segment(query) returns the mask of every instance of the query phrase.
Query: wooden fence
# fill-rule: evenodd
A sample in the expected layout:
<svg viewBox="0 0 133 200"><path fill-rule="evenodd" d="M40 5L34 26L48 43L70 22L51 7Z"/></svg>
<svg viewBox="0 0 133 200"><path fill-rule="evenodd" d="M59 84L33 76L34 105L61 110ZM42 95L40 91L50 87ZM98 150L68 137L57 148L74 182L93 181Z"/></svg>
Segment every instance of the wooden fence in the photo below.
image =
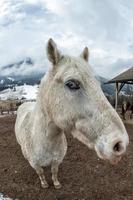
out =
<svg viewBox="0 0 133 200"><path fill-rule="evenodd" d="M22 102L18 100L17 101L13 100L8 100L6 101L0 100L0 114L2 115L6 113L11 114L9 113L13 114L14 114L14 113L23 102Z"/></svg>

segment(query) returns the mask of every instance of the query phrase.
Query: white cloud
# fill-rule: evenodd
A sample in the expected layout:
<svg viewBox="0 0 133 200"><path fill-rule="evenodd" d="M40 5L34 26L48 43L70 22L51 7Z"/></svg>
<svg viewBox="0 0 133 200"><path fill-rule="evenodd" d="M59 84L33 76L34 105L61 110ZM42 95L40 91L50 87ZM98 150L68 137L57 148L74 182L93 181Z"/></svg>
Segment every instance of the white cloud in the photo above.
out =
<svg viewBox="0 0 133 200"><path fill-rule="evenodd" d="M63 52L78 56L84 47L84 46L88 46L90 50L90 62L94 67L95 71L99 74L108 77L112 76L118 71L122 70L124 65L128 65L130 59L130 64L133 57L133 24L132 20L133 16L133 6L130 0L125 1L119 0L118 1L112 0L105 0L101 1L97 0L84 0L84 2L79 0L5 0L1 0L0 5L0 66L2 66L27 57L33 57L40 66L45 65L45 69L47 69L47 63L45 55L45 46L49 37L53 37L62 50ZM26 74L28 70L24 70Z"/></svg>

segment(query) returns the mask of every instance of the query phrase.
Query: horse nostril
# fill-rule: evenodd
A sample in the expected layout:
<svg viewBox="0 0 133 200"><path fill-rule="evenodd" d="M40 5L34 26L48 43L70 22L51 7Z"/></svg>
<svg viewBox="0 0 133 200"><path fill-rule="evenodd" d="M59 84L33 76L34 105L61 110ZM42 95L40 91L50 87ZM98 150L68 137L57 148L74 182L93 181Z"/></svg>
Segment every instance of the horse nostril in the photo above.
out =
<svg viewBox="0 0 133 200"><path fill-rule="evenodd" d="M113 149L115 154L119 154L123 152L124 148L122 144L122 142L118 142L114 145Z"/></svg>

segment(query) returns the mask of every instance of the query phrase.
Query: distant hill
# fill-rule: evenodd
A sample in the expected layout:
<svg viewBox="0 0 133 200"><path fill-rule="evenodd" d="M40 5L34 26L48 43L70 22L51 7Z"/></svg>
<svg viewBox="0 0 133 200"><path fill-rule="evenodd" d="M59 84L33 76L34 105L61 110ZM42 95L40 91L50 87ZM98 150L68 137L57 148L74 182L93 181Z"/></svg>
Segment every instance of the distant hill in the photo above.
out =
<svg viewBox="0 0 133 200"><path fill-rule="evenodd" d="M0 76L0 91L1 91L8 88L13 88L14 86L18 86L26 84L28 85L32 85L39 84L41 79L43 75L41 74L35 74L37 75L23 76L17 76L19 77L11 76L8 77Z"/></svg>
<svg viewBox="0 0 133 200"><path fill-rule="evenodd" d="M105 78L100 76L96 76L97 80L100 82L102 90L103 90L103 92L109 95L113 95L115 91L114 88L115 87L111 84L103 84L109 81L108 80L108 79Z"/></svg>

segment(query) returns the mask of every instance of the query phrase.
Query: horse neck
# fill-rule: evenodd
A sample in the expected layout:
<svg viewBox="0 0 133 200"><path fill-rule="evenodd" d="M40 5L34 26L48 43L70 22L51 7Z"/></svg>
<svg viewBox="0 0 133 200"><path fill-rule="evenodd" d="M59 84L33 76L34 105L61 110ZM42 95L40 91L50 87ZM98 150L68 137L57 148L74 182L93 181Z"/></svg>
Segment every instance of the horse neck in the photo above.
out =
<svg viewBox="0 0 133 200"><path fill-rule="evenodd" d="M46 92L45 92L47 88L46 88L47 83L45 84L44 78L43 78L40 85L37 97L36 104L34 112L34 116L35 114L34 118L37 118L38 123L42 125L45 129L49 126L48 125L51 121L51 120L47 111L47 107L46 109L47 103Z"/></svg>
<svg viewBox="0 0 133 200"><path fill-rule="evenodd" d="M38 96L36 102L35 110L34 111L34 115L37 115L35 116L34 117L38 116L37 117L40 122L39 122L40 124L43 120L43 124L47 124L48 118L49 118L46 111L43 106L42 103L40 96Z"/></svg>
<svg viewBox="0 0 133 200"><path fill-rule="evenodd" d="M56 126L55 124L50 118L47 112L46 111L45 107L43 107L42 102L40 96L38 96L34 112L34 120L37 126L36 125L38 132L38 136L39 134L41 138L45 137L45 142L46 140L46 138L53 143L53 137L56 142L56 138L63 137L61 136L63 135L58 133L62 133L61 129ZM36 139L36 134L35 137Z"/></svg>

